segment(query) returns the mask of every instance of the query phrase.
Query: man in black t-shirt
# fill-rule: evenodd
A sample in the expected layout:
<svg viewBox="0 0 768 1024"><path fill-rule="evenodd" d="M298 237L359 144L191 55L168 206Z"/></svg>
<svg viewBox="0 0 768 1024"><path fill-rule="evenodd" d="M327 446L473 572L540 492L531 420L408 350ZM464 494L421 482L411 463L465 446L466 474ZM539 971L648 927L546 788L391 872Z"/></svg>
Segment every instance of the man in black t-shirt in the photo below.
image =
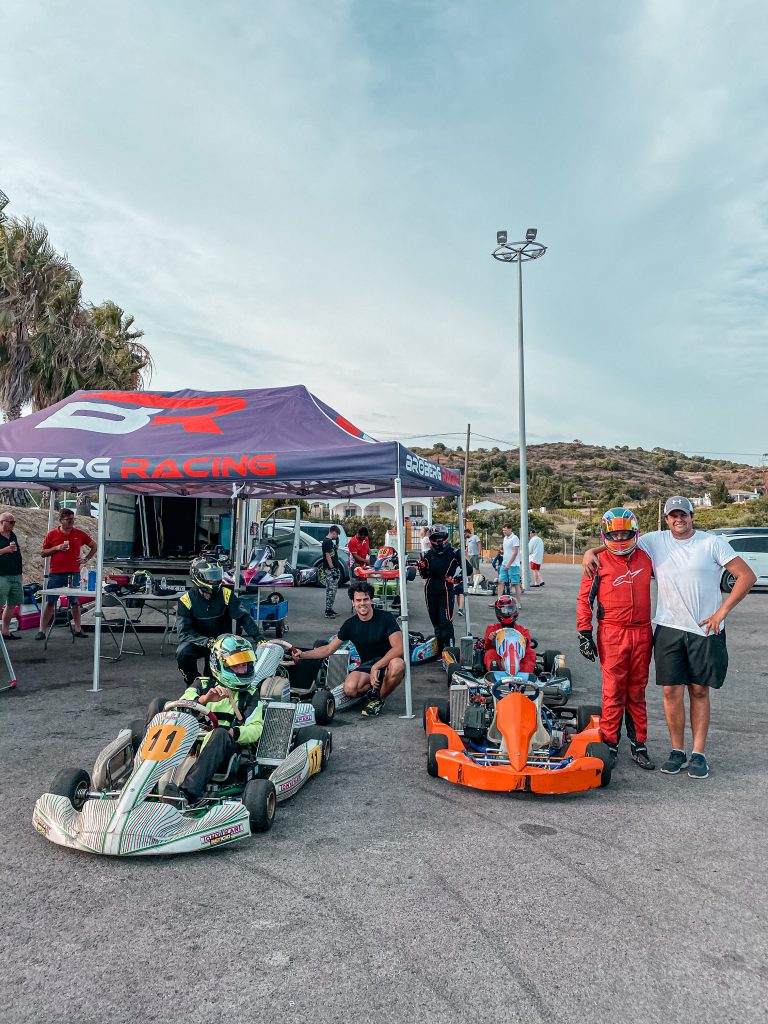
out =
<svg viewBox="0 0 768 1024"><path fill-rule="evenodd" d="M12 511L3 511L0 517L0 606L4 606L2 617L2 632L4 640L19 639L16 633L9 632L15 606L23 604L24 599L23 592L22 559L17 537L13 529L16 520Z"/></svg>
<svg viewBox="0 0 768 1024"><path fill-rule="evenodd" d="M340 566L338 556L338 541L340 533L338 526L332 525L322 543L322 551L323 563L322 568L326 591L325 614L326 618L335 618L336 614L333 608L340 577Z"/></svg>
<svg viewBox="0 0 768 1024"><path fill-rule="evenodd" d="M344 642L352 642L360 655L361 663L344 681L344 694L352 699L368 695L368 701L362 711L365 717L375 717L381 713L386 698L401 683L405 673L402 632L394 616L389 612L373 608L372 600L374 592L372 586L363 580L349 586L348 592L353 604L354 614L341 625L337 635L328 644L305 651L292 647L291 654L295 662L325 658L339 649Z"/></svg>

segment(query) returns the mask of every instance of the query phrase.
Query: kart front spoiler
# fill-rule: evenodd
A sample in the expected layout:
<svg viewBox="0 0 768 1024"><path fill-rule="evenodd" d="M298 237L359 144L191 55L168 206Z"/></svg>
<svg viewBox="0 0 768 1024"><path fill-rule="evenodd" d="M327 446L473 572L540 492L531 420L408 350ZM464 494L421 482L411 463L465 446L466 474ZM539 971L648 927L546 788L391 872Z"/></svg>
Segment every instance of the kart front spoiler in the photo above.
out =
<svg viewBox="0 0 768 1024"><path fill-rule="evenodd" d="M464 751L446 749L438 751L436 755L439 777L451 782L477 789L498 792L522 791L546 795L583 791L600 787L603 764L600 759L586 756L574 759L562 767L547 768L528 765L522 770L515 769L509 763L479 764Z"/></svg>

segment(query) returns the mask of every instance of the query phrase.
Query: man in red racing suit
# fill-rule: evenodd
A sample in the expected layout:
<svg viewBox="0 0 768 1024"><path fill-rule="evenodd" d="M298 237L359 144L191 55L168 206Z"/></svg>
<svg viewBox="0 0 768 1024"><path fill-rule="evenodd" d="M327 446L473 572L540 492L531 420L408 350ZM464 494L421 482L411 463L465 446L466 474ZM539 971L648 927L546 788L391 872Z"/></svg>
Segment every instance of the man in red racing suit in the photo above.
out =
<svg viewBox="0 0 768 1024"><path fill-rule="evenodd" d="M652 770L654 765L647 753L647 714L645 698L652 648L650 584L653 569L650 557L633 544L630 550L619 554L608 550L600 554L600 567L593 579L583 576L577 600L577 627L582 655L593 661L598 654L602 672L602 711L600 726L603 738L616 758L623 716L625 720L633 758L641 767ZM597 619L597 643L592 640L593 610ZM603 531L603 539L612 537L610 531ZM634 519L633 513L621 509Z"/></svg>

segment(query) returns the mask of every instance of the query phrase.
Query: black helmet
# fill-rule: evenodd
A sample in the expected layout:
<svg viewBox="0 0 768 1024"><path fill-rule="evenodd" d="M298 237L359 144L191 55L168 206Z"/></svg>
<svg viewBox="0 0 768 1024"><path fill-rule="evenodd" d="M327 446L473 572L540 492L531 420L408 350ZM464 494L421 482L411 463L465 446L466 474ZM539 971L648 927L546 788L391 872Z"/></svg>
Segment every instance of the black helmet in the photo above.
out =
<svg viewBox="0 0 768 1024"><path fill-rule="evenodd" d="M198 558L192 562L190 572L191 583L202 593L211 597L215 596L221 587L223 579L223 573L221 565L210 561L205 558Z"/></svg>
<svg viewBox="0 0 768 1024"><path fill-rule="evenodd" d="M441 551L447 545L449 536L447 526L436 524L430 528L428 536L432 549L437 551Z"/></svg>

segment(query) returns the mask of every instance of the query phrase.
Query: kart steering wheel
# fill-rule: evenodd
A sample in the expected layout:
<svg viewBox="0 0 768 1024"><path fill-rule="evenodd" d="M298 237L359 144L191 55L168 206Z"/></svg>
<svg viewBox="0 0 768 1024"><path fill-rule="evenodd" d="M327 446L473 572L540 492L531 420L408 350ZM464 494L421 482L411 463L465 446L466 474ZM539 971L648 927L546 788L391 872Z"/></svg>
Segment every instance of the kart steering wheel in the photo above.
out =
<svg viewBox="0 0 768 1024"><path fill-rule="evenodd" d="M509 677L509 680L499 681L493 684L492 689L493 696L496 700L500 700L509 694L501 692L502 688L508 687L510 693L515 692L520 693L528 697L535 702L544 687L533 681L519 679L515 677ZM530 690L534 692L526 692Z"/></svg>
<svg viewBox="0 0 768 1024"><path fill-rule="evenodd" d="M218 718L216 714L208 710L206 706L196 701L186 700L178 700L167 703L163 710L167 711L172 710L177 710L191 715L203 726L212 730L218 727Z"/></svg>

